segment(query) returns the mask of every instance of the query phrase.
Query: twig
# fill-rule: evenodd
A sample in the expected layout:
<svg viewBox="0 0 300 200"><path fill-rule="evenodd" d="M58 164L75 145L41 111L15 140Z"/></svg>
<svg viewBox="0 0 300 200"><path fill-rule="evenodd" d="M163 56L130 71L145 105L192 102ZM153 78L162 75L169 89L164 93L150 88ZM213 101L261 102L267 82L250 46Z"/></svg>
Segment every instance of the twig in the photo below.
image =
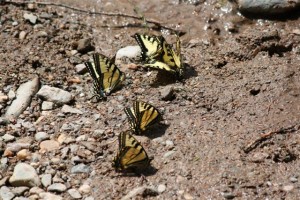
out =
<svg viewBox="0 0 300 200"><path fill-rule="evenodd" d="M157 21L152 19L150 20L148 19L147 21L144 17L144 19L138 16L121 13L101 12L90 11L86 10L76 7L70 6L65 4L50 2L46 2L26 1L4 1L3 3L9 4L20 5L32 4L41 5L56 6L65 8L73 10L79 12L86 13L90 15L101 15L113 17L123 17L141 20L143 20L148 23L154 24L156 26L175 32L182 34L181 35L186 33L183 31L179 31L167 26L163 25Z"/></svg>
<svg viewBox="0 0 300 200"><path fill-rule="evenodd" d="M261 136L252 142L250 143L243 149L245 153L248 153L258 146L260 143L272 137L273 135L278 134L283 134L297 131L298 129L299 131L299 127L298 125L294 125L286 128L282 128L278 130L269 132L261 135Z"/></svg>

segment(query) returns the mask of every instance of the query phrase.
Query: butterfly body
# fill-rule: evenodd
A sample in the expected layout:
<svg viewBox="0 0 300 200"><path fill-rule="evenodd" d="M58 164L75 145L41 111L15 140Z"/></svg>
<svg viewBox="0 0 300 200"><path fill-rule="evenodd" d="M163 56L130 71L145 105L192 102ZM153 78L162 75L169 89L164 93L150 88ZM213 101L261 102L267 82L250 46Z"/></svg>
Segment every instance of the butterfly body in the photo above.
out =
<svg viewBox="0 0 300 200"><path fill-rule="evenodd" d="M113 162L113 166L117 171L121 171L129 169L135 169L135 170L147 168L150 164L152 158L149 158L146 152L143 147L130 133L130 131L126 131L121 133L118 138L119 142L119 151L117 155L114 159Z"/></svg>
<svg viewBox="0 0 300 200"><path fill-rule="evenodd" d="M104 98L109 95L116 89L121 86L122 83L125 79L125 75L114 63L114 62L107 57L101 54L95 53L97 54L93 54L93 62L85 62L85 64L92 78L93 78L94 94L97 98Z"/></svg>

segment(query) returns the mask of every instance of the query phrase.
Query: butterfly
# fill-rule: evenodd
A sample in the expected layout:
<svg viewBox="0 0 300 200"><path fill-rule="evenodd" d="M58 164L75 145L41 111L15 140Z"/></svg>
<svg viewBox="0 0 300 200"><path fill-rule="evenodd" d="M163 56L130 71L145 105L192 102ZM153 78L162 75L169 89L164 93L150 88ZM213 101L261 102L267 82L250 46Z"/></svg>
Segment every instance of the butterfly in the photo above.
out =
<svg viewBox="0 0 300 200"><path fill-rule="evenodd" d="M103 55L98 53L94 53L96 54L93 54L93 62L85 62L85 66L86 66L92 78L93 78L94 94L92 98L96 96L96 97L100 99L105 98L109 95L116 89L120 86L125 79L125 75L114 63L114 61Z"/></svg>
<svg viewBox="0 0 300 200"><path fill-rule="evenodd" d="M162 36L157 36L153 35L141 34L137 33L132 37L134 37L140 47L142 52L141 53L142 61L144 61L155 58L161 54L162 50L161 42Z"/></svg>
<svg viewBox="0 0 300 200"><path fill-rule="evenodd" d="M184 70L184 64L182 63L181 54L181 45L179 37L177 35L176 50L173 49L171 45L167 43L165 39L162 37L160 38L161 42L162 49L160 57L152 58L151 58L145 62L144 67L146 67L163 70L168 71L175 74L180 78L183 76Z"/></svg>
<svg viewBox="0 0 300 200"><path fill-rule="evenodd" d="M143 169L147 168L150 164L151 160L153 160L153 158L149 158L146 152L141 144L130 134L130 130L126 130L128 131L123 132L118 136L119 144L119 150L115 158L114 158L112 166L118 171L120 171L128 169Z"/></svg>
<svg viewBox="0 0 300 200"><path fill-rule="evenodd" d="M136 134L139 134L144 131L157 122L161 121L161 115L159 111L153 106L147 103L140 101L136 101L133 103L133 107L124 109L125 112L128 117L132 130L134 130Z"/></svg>

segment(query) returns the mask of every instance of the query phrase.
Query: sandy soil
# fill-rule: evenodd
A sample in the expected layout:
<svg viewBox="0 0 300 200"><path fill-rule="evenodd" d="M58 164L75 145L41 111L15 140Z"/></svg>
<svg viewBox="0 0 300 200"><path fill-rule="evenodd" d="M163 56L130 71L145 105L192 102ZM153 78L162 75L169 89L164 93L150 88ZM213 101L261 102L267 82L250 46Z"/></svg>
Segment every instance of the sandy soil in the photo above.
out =
<svg viewBox="0 0 300 200"><path fill-rule="evenodd" d="M41 123L36 124L36 131L47 131L55 140L62 132L73 138L84 135L95 140L96 149L84 159L98 161L87 163L94 169L91 174L70 174L71 158L77 155L76 152L64 159L67 168L55 168L67 177L71 187L75 187L88 180L93 188L92 196L96 199L119 199L137 187L165 185L167 190L154 196L148 193L136 198L161 199L296 199L300 199L299 168L300 138L299 134L300 106L300 18L280 20L253 20L245 18L237 13L235 6L225 1L216 1L210 0L197 5L179 4L174 1L159 3L155 2L135 1L132 5L126 1L120 1L117 6L107 1L90 1L85 4L79 1L62 1L83 9L110 12L119 12L134 15L133 4L148 19L155 20L166 26L186 32L181 36L184 61L187 65L186 75L182 81L166 81L163 75L159 75L155 72L150 73L140 68L136 70L128 69L126 65L119 67L127 74L127 79L122 89L109 96L108 100L97 103L87 100L91 92L92 81L89 74L80 75L75 72L75 65L89 59L92 52L72 55L72 50L76 49L76 42L83 38L92 38L95 50L112 57L119 48L137 44L130 36L137 32L146 32L139 20L124 17L90 15L59 7L41 6L34 10L29 10L27 6L1 5L0 68L1 72L0 85L3 93L7 94L10 89L16 90L20 84L29 80L38 75L41 79L42 84L58 87L72 93L76 98L71 105L83 111L84 115L67 115L60 117L61 106L51 110ZM142 177L131 174L116 173L111 166L111 162L117 151L117 143L111 143L120 132L130 128L124 112L124 107L130 106L135 99L148 101L162 111L164 122L142 136L137 136L147 150L148 154L155 157L151 164L154 170ZM43 113L41 109L42 100L35 96L30 106L20 118L34 123ZM1 128L2 132L14 135L19 139L35 136L24 126L16 131L8 125ZM24 12L31 12L41 17L42 13L51 14L51 18L39 18L39 26L31 24L23 19ZM174 87L175 97L172 101L161 101L160 90L168 86ZM244 149L263 134L275 132L245 152ZM13 156L9 161L9 168L1 176L10 175L18 160ZM61 151L42 155L42 160L49 160L52 156L60 157ZM77 129L69 131L61 130L63 124L79 125ZM169 42L174 42L174 37L164 28L163 33ZM2 102L1 114L4 114L10 102ZM19 33L24 30L27 34L25 39L19 40ZM104 131L102 135L95 134L96 129ZM40 36L38 31L45 31L47 36ZM70 198L67 193L63 193L64 200ZM18 21L18 25L13 26L12 21ZM30 151L38 152L38 146ZM94 120L96 115L100 115L99 120ZM38 173L43 174L42 166ZM62 148L71 144L62 144Z"/></svg>

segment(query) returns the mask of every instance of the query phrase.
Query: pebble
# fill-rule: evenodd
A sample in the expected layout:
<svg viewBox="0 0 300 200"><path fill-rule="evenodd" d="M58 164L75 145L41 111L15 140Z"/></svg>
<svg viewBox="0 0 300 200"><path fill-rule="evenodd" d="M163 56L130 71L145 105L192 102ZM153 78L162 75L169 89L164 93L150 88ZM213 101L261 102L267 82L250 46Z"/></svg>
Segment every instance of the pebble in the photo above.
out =
<svg viewBox="0 0 300 200"><path fill-rule="evenodd" d="M169 101L174 99L174 90L172 86L165 86L164 88L160 90L160 98L165 101Z"/></svg>
<svg viewBox="0 0 300 200"><path fill-rule="evenodd" d="M52 175L50 174L45 174L43 175L42 176L41 181L42 185L46 188L51 184L52 180Z"/></svg>
<svg viewBox="0 0 300 200"><path fill-rule="evenodd" d="M8 119L1 117L0 118L0 125L6 125L10 123Z"/></svg>
<svg viewBox="0 0 300 200"><path fill-rule="evenodd" d="M80 110L76 108L74 108L68 105L64 105L61 110L63 113L79 114L83 114L84 113Z"/></svg>
<svg viewBox="0 0 300 200"><path fill-rule="evenodd" d="M17 26L18 24L17 20L16 22L15 20L12 24L13 26Z"/></svg>
<svg viewBox="0 0 300 200"><path fill-rule="evenodd" d="M77 48L78 52L82 53L86 53L90 51L94 50L94 48L91 42L92 42L91 38L84 38L86 39L81 39L77 42L78 44Z"/></svg>
<svg viewBox="0 0 300 200"><path fill-rule="evenodd" d="M165 158L169 157L176 152L172 150L167 152L162 156Z"/></svg>
<svg viewBox="0 0 300 200"><path fill-rule="evenodd" d="M296 1L284 0L238 0L238 3L240 11L244 13L251 14L271 15L278 14L289 14L290 11L295 10L300 7L300 1Z"/></svg>
<svg viewBox="0 0 300 200"><path fill-rule="evenodd" d="M11 191L17 196L23 195L25 192L29 190L29 188L24 186L22 187L18 187L12 188L12 190Z"/></svg>
<svg viewBox="0 0 300 200"><path fill-rule="evenodd" d="M17 157L19 160L23 160L30 159L30 154L32 154L28 151L30 150L24 149L20 150L17 154Z"/></svg>
<svg viewBox="0 0 300 200"><path fill-rule="evenodd" d="M29 105L33 96L35 95L38 90L40 82L38 76L30 81L27 82L20 85L16 93L17 98L15 99L14 100L8 108L5 114L5 117L10 118L17 118L20 114L24 112L24 111Z"/></svg>
<svg viewBox="0 0 300 200"><path fill-rule="evenodd" d="M222 193L222 194L225 199L231 199L235 198L235 195L229 192L226 192Z"/></svg>
<svg viewBox="0 0 300 200"><path fill-rule="evenodd" d="M24 13L23 17L25 17L23 18L29 21L33 24L36 24L37 20L37 16L36 16L31 13Z"/></svg>
<svg viewBox="0 0 300 200"><path fill-rule="evenodd" d="M289 180L293 183L298 182L298 179L295 177L290 177L290 179Z"/></svg>
<svg viewBox="0 0 300 200"><path fill-rule="evenodd" d="M10 100L14 99L16 96L16 92L15 94L14 90L10 89L12 90L9 90L8 97Z"/></svg>
<svg viewBox="0 0 300 200"><path fill-rule="evenodd" d="M82 163L77 165L76 165L72 167L71 172L71 173L75 174L76 173L89 173L93 170L92 169L91 167L86 165Z"/></svg>
<svg viewBox="0 0 300 200"><path fill-rule="evenodd" d="M89 196L84 199L85 200L94 200L94 197L90 196Z"/></svg>
<svg viewBox="0 0 300 200"><path fill-rule="evenodd" d="M81 75L86 73L88 71L85 65L86 64L84 64L80 63L82 64L78 64L75 66L75 70L77 74L81 74Z"/></svg>
<svg viewBox="0 0 300 200"><path fill-rule="evenodd" d="M193 200L194 198L191 194L187 193L183 193L185 194L183 195L184 199L189 200Z"/></svg>
<svg viewBox="0 0 300 200"><path fill-rule="evenodd" d="M14 196L15 196L7 186L2 186L0 189L0 199L3 200L10 200L14 198Z"/></svg>
<svg viewBox="0 0 300 200"><path fill-rule="evenodd" d="M262 162L267 158L269 157L269 154L260 152L256 152L255 155L254 153L251 159L252 163L253 162L259 163Z"/></svg>
<svg viewBox="0 0 300 200"><path fill-rule="evenodd" d="M15 137L9 134L6 134L2 136L3 141L6 142L11 142L15 140Z"/></svg>
<svg viewBox="0 0 300 200"><path fill-rule="evenodd" d="M19 38L20 40L24 40L26 37L27 33L25 31L21 31L19 34Z"/></svg>
<svg viewBox="0 0 300 200"><path fill-rule="evenodd" d="M63 200L63 198L59 196L48 192L43 192L45 193L40 193L39 196L42 200Z"/></svg>
<svg viewBox="0 0 300 200"><path fill-rule="evenodd" d="M29 191L29 193L30 195L37 194L44 192L44 190L38 187L32 187Z"/></svg>
<svg viewBox="0 0 300 200"><path fill-rule="evenodd" d="M84 184L80 186L79 191L81 194L89 194L91 191L91 187L89 185L85 184Z"/></svg>
<svg viewBox="0 0 300 200"><path fill-rule="evenodd" d="M64 184L60 183L55 183L51 185L47 188L48 191L53 192L59 192L59 193L63 192L67 190L67 188Z"/></svg>
<svg viewBox="0 0 300 200"><path fill-rule="evenodd" d="M287 192L288 192L294 189L294 186L292 185L285 185L287 186L283 186L283 190Z"/></svg>
<svg viewBox="0 0 300 200"><path fill-rule="evenodd" d="M49 137L48 133L44 132L37 132L35 135L35 140L39 142L39 141L43 141L49 139Z"/></svg>
<svg viewBox="0 0 300 200"><path fill-rule="evenodd" d="M59 145L60 146L58 142L53 140L45 140L44 142L43 140L40 144L40 149L43 150L47 151L51 151L59 149Z"/></svg>
<svg viewBox="0 0 300 200"><path fill-rule="evenodd" d="M129 58L136 58L141 55L141 50L139 46L128 46L123 48L122 48L117 51L116 56L116 64L120 64L122 62L121 59L122 58L126 57Z"/></svg>
<svg viewBox="0 0 300 200"><path fill-rule="evenodd" d="M47 86L49 85L44 85L38 92L37 94L39 97L48 101L50 101L59 105L65 104L70 102L73 98L71 94L71 93L68 92L59 88L53 87Z"/></svg>
<svg viewBox="0 0 300 200"><path fill-rule="evenodd" d="M158 185L157 191L160 193L164 192L166 190L166 186L163 184L159 184L161 185Z"/></svg>
<svg viewBox="0 0 300 200"><path fill-rule="evenodd" d="M29 143L8 143L6 147L6 150L8 150L16 153L17 152L21 150L22 149L29 149L30 145Z"/></svg>
<svg viewBox="0 0 300 200"><path fill-rule="evenodd" d="M24 163L19 163L15 166L13 174L10 178L9 181L11 185L16 187L23 186L33 187L34 186L39 186L40 184L40 180L34 168L28 164Z"/></svg>
<svg viewBox="0 0 300 200"><path fill-rule="evenodd" d="M142 186L140 187L135 188L128 193L128 194L121 198L121 200L126 200L135 199L134 197L138 196L139 195L143 196L145 198L147 194L152 193L150 194L154 195L155 194L157 195L158 193L156 189L155 191L155 189L151 187ZM148 193L144 195L142 194L146 193Z"/></svg>
<svg viewBox="0 0 300 200"><path fill-rule="evenodd" d="M73 199L78 199L82 198L81 194L77 191L79 190L73 189L69 189L68 192Z"/></svg>
<svg viewBox="0 0 300 200"><path fill-rule="evenodd" d="M165 142L166 146L170 149L174 147L174 145L173 141L169 140L165 140L167 141Z"/></svg>
<svg viewBox="0 0 300 200"><path fill-rule="evenodd" d="M54 107L54 103L49 101L43 101L42 106L42 110L45 111L49 110L53 110Z"/></svg>

